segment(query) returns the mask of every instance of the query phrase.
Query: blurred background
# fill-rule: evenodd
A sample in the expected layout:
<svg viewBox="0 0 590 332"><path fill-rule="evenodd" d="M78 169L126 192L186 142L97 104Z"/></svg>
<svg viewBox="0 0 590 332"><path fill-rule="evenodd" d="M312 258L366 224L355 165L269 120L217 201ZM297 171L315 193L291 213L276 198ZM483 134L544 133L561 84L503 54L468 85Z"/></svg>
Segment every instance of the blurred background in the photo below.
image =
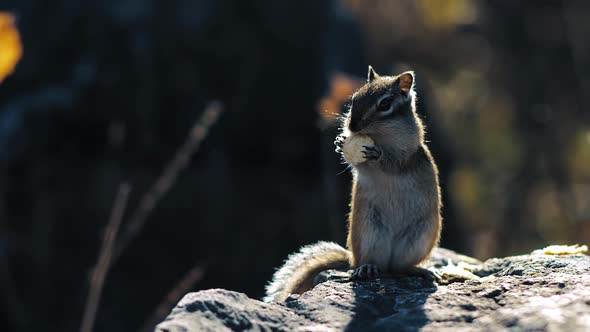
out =
<svg viewBox="0 0 590 332"><path fill-rule="evenodd" d="M590 2L581 0L478 1L462 0L322 0L172 0L78 1L1 0L0 9L0 121L0 322L11 331L72 331L79 330L101 244L122 182L132 186L98 307L95 326L98 331L150 331L185 292L220 287L261 297L264 285L288 254L305 244L327 239L344 244L350 176L333 150L337 124L335 114L342 111L353 91L364 81L369 63L381 74L393 74L412 68L417 74L418 110L428 127L428 141L440 168L445 207L442 246L479 258L526 253L551 243L590 243L590 43Z"/></svg>

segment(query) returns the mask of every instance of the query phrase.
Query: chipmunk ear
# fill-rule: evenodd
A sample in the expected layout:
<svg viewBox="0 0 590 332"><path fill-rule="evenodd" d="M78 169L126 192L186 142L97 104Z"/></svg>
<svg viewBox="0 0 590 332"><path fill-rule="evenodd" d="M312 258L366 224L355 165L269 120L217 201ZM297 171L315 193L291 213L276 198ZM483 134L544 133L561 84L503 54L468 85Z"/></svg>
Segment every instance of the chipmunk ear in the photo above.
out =
<svg viewBox="0 0 590 332"><path fill-rule="evenodd" d="M400 88L403 92L407 93L413 88L414 84L414 72L412 71L408 71L399 75L398 79Z"/></svg>
<svg viewBox="0 0 590 332"><path fill-rule="evenodd" d="M367 80L369 83L376 79L380 77L379 74L378 75L370 64L368 67L368 71Z"/></svg>

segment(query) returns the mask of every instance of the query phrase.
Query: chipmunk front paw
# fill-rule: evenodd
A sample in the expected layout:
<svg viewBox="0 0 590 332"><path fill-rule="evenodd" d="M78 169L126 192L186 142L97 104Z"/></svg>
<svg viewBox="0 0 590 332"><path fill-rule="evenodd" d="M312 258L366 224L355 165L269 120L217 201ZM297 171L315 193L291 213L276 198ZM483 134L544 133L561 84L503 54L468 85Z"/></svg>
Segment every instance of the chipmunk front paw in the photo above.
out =
<svg viewBox="0 0 590 332"><path fill-rule="evenodd" d="M335 143L337 147L335 151L341 153L343 160L349 164L354 166L367 161L366 155L363 150L365 150L364 146L374 146L374 141L368 136L364 134L353 134L349 136L340 135L336 138Z"/></svg>
<svg viewBox="0 0 590 332"><path fill-rule="evenodd" d="M379 277L380 273L379 269L376 265L370 264L364 264L353 270L351 277L352 280L361 280L374 279Z"/></svg>
<svg viewBox="0 0 590 332"><path fill-rule="evenodd" d="M367 160L377 160L381 157L382 153L381 149L378 147L374 145L364 145L362 150L360 151L364 154L364 158Z"/></svg>

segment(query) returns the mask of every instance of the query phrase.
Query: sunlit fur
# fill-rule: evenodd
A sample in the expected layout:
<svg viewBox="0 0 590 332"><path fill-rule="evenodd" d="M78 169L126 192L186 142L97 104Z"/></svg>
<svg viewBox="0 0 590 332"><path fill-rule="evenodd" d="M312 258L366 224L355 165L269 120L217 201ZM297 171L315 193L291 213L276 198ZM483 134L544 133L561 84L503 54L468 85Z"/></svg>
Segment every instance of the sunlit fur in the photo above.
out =
<svg viewBox="0 0 590 332"><path fill-rule="evenodd" d="M418 264L428 257L433 247L438 243L441 225L440 210L440 194L437 169L428 149L424 143L424 127L416 112L416 96L412 88L408 93L402 92L399 86L399 76L394 77L378 77L364 86L353 96L351 108L343 125L343 132L362 133L370 136L382 153L378 160L371 160L353 167L353 185L349 226L348 246L352 253L351 267L357 267L364 264L375 264L381 271L394 273L403 271ZM380 112L376 109L385 96L393 96L390 110ZM388 114L387 118L381 115Z"/></svg>
<svg viewBox="0 0 590 332"><path fill-rule="evenodd" d="M353 132L368 134L381 147L389 150L397 160L402 161L418 149L424 140L424 127L422 122L415 112L416 106L416 95L413 89L406 93L401 92L399 85L399 77L402 75L393 77L389 76L381 76L360 88L352 97L351 106L348 114L344 117L343 130ZM389 95L394 99L391 107L394 117L382 118L377 110L378 102ZM356 128L351 128L351 122L355 121ZM403 74L414 75L411 71Z"/></svg>
<svg viewBox="0 0 590 332"><path fill-rule="evenodd" d="M317 274L324 270L331 269L345 268L349 266L350 252L334 242L322 242L302 247L299 252L290 255L282 267L276 271L271 282L266 288L265 302L282 302L291 294L300 294L314 286L314 280Z"/></svg>
<svg viewBox="0 0 590 332"><path fill-rule="evenodd" d="M411 81L411 86L405 85L406 93L400 88L400 76L382 78L369 67L368 82L355 93L351 101L350 110L342 120L341 135L346 136L356 133L368 134L381 152L380 158L351 166L353 176L347 244L349 251L334 243L322 242L304 247L297 253L290 256L282 267L274 274L272 282L267 286L266 302L282 302L292 293L302 293L313 287L315 278L319 272L327 269L343 267L357 268L365 264L375 265L383 273L402 273L416 266L429 257L433 248L439 241L441 225L440 209L441 205L437 168L424 141L424 127L416 112L416 96L413 90L413 72L403 73L406 83ZM391 108L378 111L379 102L388 96L392 96Z"/></svg>

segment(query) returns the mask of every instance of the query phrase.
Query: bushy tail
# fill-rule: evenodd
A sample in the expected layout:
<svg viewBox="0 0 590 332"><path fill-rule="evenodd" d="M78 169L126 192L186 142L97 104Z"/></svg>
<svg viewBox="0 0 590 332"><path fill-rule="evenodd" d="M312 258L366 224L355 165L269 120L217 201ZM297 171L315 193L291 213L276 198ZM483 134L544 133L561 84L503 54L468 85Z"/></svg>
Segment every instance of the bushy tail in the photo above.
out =
<svg viewBox="0 0 590 332"><path fill-rule="evenodd" d="M318 242L318 243L302 247L299 252L294 253L289 256L284 264L280 269L276 271L271 282L266 288L265 302L282 302L291 294L300 294L312 288L316 275L325 270L332 269L349 268L349 264L350 252L336 243L330 242Z"/></svg>

